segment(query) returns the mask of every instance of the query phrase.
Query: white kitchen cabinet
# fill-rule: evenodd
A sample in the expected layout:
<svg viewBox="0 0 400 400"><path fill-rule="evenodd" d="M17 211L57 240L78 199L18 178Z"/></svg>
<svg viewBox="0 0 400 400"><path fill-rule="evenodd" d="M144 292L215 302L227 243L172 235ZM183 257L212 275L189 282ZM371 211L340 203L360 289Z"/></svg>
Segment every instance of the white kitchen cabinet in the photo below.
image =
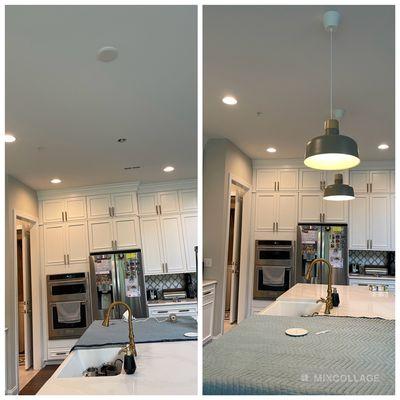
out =
<svg viewBox="0 0 400 400"><path fill-rule="evenodd" d="M113 236L116 250L122 250L136 248L140 248L141 242L140 244L139 223L137 215L132 217L118 218L113 219Z"/></svg>
<svg viewBox="0 0 400 400"><path fill-rule="evenodd" d="M388 287L388 291L394 293L395 291L395 279L389 279L375 278L375 280L372 276L370 279L353 277L349 277L349 285L352 286L360 286L379 285L385 285Z"/></svg>
<svg viewBox="0 0 400 400"><path fill-rule="evenodd" d="M176 213L180 211L179 207L178 192L176 191L170 191L166 192L161 192L157 195L159 195L159 213L162 214L172 213Z"/></svg>
<svg viewBox="0 0 400 400"><path fill-rule="evenodd" d="M78 221L76 222L69 222L65 224L66 247L67 261L68 264L78 264L87 263L89 260L88 235L87 229L87 225L86 221Z"/></svg>
<svg viewBox="0 0 400 400"><path fill-rule="evenodd" d="M186 304L184 303L176 303L172 305L170 304L166 305L162 304L152 305L149 304L149 317L153 317L157 318L163 317L167 317L172 314L174 314L177 316L184 316L197 317L197 304L193 303Z"/></svg>
<svg viewBox="0 0 400 400"><path fill-rule="evenodd" d="M295 231L297 224L297 206L298 196L297 192L293 193L287 192L277 193L261 192L256 194L255 230L260 231L271 231L275 232L282 231Z"/></svg>
<svg viewBox="0 0 400 400"><path fill-rule="evenodd" d="M46 266L65 265L66 261L65 254L65 234L64 223L58 224L47 224L43 226L43 249L44 263Z"/></svg>
<svg viewBox="0 0 400 400"><path fill-rule="evenodd" d="M380 171L370 171L371 194L372 193L386 193L390 192L390 171L382 170L378 170Z"/></svg>
<svg viewBox="0 0 400 400"><path fill-rule="evenodd" d="M370 244L371 249L376 250L390 250L390 195L381 194L383 195L376 194L372 194L370 197L370 224L369 237L371 241Z"/></svg>
<svg viewBox="0 0 400 400"><path fill-rule="evenodd" d="M154 215L158 214L158 193L142 193L138 195L139 210L139 214L142 216L147 215Z"/></svg>
<svg viewBox="0 0 400 400"><path fill-rule="evenodd" d="M74 197L74 198L47 200L42 200L42 218L44 223L60 222L86 219L86 206L84 197Z"/></svg>
<svg viewBox="0 0 400 400"><path fill-rule="evenodd" d="M257 170L256 180L256 184L257 190L265 190L282 191L289 190L293 191L298 189L298 169L280 168L282 169L261 169Z"/></svg>
<svg viewBox="0 0 400 400"><path fill-rule="evenodd" d="M328 223L346 223L348 220L348 201L333 201L323 200L323 222Z"/></svg>
<svg viewBox="0 0 400 400"><path fill-rule="evenodd" d="M180 190L179 193L179 200L180 208L181 212L197 212L197 189L188 189L184 190Z"/></svg>
<svg viewBox="0 0 400 400"><path fill-rule="evenodd" d="M299 222L303 222L318 223L322 222L321 216L323 212L323 202L321 193L317 192L299 192Z"/></svg>
<svg viewBox="0 0 400 400"><path fill-rule="evenodd" d="M369 196L366 194L360 194L355 197L355 199L350 201L349 234L349 249L358 250L362 250L367 249L369 237Z"/></svg>
<svg viewBox="0 0 400 400"><path fill-rule="evenodd" d="M390 204L391 210L390 217L391 215L390 222L390 229L391 239L390 237L391 250L394 251L396 250L395 233L395 220L396 222L395 215L395 194L391 194L390 197Z"/></svg>
<svg viewBox="0 0 400 400"><path fill-rule="evenodd" d="M180 216L177 215L160 216L163 244L165 267L165 272L172 273L178 273L185 272L185 267L186 263L183 240L182 230Z"/></svg>
<svg viewBox="0 0 400 400"><path fill-rule="evenodd" d="M137 207L136 192L122 192L124 193L119 193L95 195L88 196L87 198L88 218L98 218L117 217L137 214Z"/></svg>
<svg viewBox="0 0 400 400"><path fill-rule="evenodd" d="M140 221L141 229L141 233L143 256L143 266L145 274L160 274L164 272L163 267L163 253L160 222L158 216L152 216L148 217L142 217Z"/></svg>
<svg viewBox="0 0 400 400"><path fill-rule="evenodd" d="M87 196L87 200L88 218L104 218L111 217L111 198L109 194L102 194L100 195L93 195Z"/></svg>
<svg viewBox="0 0 400 400"><path fill-rule="evenodd" d="M274 225L276 221L275 214L275 193L265 192L256 193L255 225L255 229L258 231L274 231Z"/></svg>
<svg viewBox="0 0 400 400"><path fill-rule="evenodd" d="M135 192L125 192L123 193L119 193L111 194L111 207L113 207L112 214L116 217L124 216L129 215L136 214L138 213L137 198Z"/></svg>
<svg viewBox="0 0 400 400"><path fill-rule="evenodd" d="M214 307L215 309L215 283L207 285L203 285L203 344L207 343L212 339L213 335Z"/></svg>
<svg viewBox="0 0 400 400"><path fill-rule="evenodd" d="M353 188L355 193L367 193L369 190L368 186L370 181L370 178L369 171L356 171L354 170L350 172L350 184Z"/></svg>
<svg viewBox="0 0 400 400"><path fill-rule="evenodd" d="M305 191L321 191L324 178L324 175L322 171L311 169L300 169L299 174L299 189Z"/></svg>
<svg viewBox="0 0 400 400"><path fill-rule="evenodd" d="M90 252L98 252L109 251L113 250L113 223L111 218L104 219L88 220L89 239L90 247Z"/></svg>
<svg viewBox="0 0 400 400"><path fill-rule="evenodd" d="M183 232L184 243L186 259L186 268L188 272L196 272L196 256L194 248L198 245L197 234L197 213L190 214L181 214L181 220Z"/></svg>

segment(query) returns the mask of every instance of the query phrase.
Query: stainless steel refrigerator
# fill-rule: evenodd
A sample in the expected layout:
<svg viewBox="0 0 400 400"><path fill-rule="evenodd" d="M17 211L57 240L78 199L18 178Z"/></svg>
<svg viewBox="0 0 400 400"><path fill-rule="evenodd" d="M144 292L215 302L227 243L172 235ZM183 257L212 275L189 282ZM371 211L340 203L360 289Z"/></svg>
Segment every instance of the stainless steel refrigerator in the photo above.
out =
<svg viewBox="0 0 400 400"><path fill-rule="evenodd" d="M307 282L304 277L309 264L316 258L322 258L328 260L332 266L332 283L339 285L348 285L348 245L347 224L306 224L302 223L298 224L297 237L296 283L303 283ZM311 283L319 283L326 284L328 281L328 270L326 265L323 265L319 263L314 266Z"/></svg>
<svg viewBox="0 0 400 400"><path fill-rule="evenodd" d="M127 250L125 251L117 251L97 253L91 253L90 258L90 271L92 299L92 311L93 319L103 319L106 312L110 304L114 301L122 301L130 305L134 318L143 318L148 317L148 311L143 270L141 260L141 250ZM126 310L121 307L115 307L113 311L112 318L119 319Z"/></svg>

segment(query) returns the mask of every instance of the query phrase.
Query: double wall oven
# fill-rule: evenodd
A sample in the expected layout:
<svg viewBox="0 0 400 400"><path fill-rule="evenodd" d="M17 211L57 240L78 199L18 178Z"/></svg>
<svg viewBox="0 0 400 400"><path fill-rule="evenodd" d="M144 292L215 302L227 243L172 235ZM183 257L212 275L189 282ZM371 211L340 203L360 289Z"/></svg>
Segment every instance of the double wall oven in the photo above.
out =
<svg viewBox="0 0 400 400"><path fill-rule="evenodd" d="M92 321L89 281L87 273L77 273L50 275L47 276L48 321L48 329L49 339L75 338L80 337Z"/></svg>
<svg viewBox="0 0 400 400"><path fill-rule="evenodd" d="M254 275L253 298L259 300L274 300L290 288L293 284L294 259L293 256L293 242L285 240L257 240L255 244L255 264Z"/></svg>

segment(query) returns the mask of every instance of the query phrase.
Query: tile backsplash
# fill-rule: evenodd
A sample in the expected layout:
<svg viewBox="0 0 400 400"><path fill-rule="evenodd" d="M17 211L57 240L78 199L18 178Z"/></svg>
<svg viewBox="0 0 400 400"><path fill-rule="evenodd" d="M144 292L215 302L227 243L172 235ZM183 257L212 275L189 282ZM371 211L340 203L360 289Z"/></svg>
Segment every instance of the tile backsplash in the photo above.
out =
<svg viewBox="0 0 400 400"><path fill-rule="evenodd" d="M387 258L389 252L385 251L375 251L367 250L369 251L361 250L349 250L349 264L355 263L356 264L362 265L385 266L387 265Z"/></svg>
<svg viewBox="0 0 400 400"><path fill-rule="evenodd" d="M145 277L146 288L149 289L161 290L164 289L176 289L185 288L185 274L180 274L155 275L149 275ZM196 283L196 274L191 272L192 279L195 285Z"/></svg>

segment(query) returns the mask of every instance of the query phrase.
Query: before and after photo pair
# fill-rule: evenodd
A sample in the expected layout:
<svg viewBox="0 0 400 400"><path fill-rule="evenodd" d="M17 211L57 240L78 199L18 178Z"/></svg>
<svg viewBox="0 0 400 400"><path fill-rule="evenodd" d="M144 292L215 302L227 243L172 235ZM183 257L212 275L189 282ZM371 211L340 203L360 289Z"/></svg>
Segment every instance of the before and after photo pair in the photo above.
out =
<svg viewBox="0 0 400 400"><path fill-rule="evenodd" d="M395 155L396 45L396 4L272 4L257 2L250 4L121 4L12 4L2 5L3 103L4 183L3 368L3 395L99 396L174 396L195 397L236 395L351 396L392 396L396 395L396 269L396 164Z"/></svg>

